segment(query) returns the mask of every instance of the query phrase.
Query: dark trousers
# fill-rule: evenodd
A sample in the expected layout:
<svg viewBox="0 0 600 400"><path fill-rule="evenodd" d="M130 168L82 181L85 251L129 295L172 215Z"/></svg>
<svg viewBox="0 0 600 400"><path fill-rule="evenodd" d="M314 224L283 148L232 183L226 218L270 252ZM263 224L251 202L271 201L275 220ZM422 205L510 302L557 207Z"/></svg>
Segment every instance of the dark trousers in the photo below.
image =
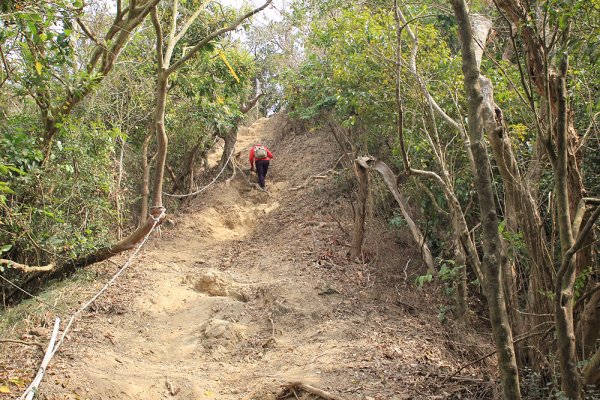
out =
<svg viewBox="0 0 600 400"><path fill-rule="evenodd" d="M269 165L269 160L256 160L255 163L258 179L259 186L264 189L265 187L265 180Z"/></svg>

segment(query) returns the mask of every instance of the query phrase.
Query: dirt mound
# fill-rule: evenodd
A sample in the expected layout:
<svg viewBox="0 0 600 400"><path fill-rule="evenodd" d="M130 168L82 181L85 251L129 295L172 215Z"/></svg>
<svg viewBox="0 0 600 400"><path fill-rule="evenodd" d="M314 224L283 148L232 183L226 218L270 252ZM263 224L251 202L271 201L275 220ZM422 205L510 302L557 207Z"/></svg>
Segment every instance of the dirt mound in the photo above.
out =
<svg viewBox="0 0 600 400"><path fill-rule="evenodd" d="M225 276L225 274L215 270L208 270L202 274L198 280L194 283L194 288L200 292L206 293L211 296L228 296L244 302L248 301L250 297L249 293L241 286L233 282Z"/></svg>

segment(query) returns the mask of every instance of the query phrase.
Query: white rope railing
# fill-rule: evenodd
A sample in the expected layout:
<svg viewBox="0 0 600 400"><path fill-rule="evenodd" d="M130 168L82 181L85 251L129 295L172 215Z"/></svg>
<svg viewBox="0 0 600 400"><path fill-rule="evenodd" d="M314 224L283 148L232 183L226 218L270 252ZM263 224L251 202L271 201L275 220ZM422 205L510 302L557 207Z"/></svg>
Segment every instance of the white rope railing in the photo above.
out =
<svg viewBox="0 0 600 400"><path fill-rule="evenodd" d="M166 196L176 198L183 198L199 194L200 193L205 190L213 184L225 170L235 152L235 147L234 147L231 152L226 162L221 170L213 180L208 184L202 188L194 192L186 194L179 195L175 194L171 194L164 192L162 193Z"/></svg>
<svg viewBox="0 0 600 400"><path fill-rule="evenodd" d="M10 280L1 275L0 274L0 279L1 279L15 288L30 297L34 299L40 303L45 305L52 309L56 308L55 307L48 303L42 300L38 297L32 294L19 286Z"/></svg>
<svg viewBox="0 0 600 400"><path fill-rule="evenodd" d="M166 211L163 207L161 213L158 217L150 216L154 221L153 225L142 241L141 241L125 263L101 289L88 301L75 312L71 317L58 342L54 345L57 336L60 323L60 318L56 317L53 333L47 350L41 365L36 376L20 398L20 400L32 400L35 395L44 375L46 369L52 357L56 354L63 342L67 334L70 330L76 318L96 300L97 300L106 289L113 284L116 279L129 267L133 259L139 252L142 247L147 241L152 233L156 228Z"/></svg>
<svg viewBox="0 0 600 400"><path fill-rule="evenodd" d="M60 323L60 318L57 316L54 326L48 347L45 354L40 367L34 379L29 386L26 391L21 398L25 398L27 400L31 400L34 396L37 388L41 382L44 375L46 369L50 361L53 356L54 345L58 334Z"/></svg>

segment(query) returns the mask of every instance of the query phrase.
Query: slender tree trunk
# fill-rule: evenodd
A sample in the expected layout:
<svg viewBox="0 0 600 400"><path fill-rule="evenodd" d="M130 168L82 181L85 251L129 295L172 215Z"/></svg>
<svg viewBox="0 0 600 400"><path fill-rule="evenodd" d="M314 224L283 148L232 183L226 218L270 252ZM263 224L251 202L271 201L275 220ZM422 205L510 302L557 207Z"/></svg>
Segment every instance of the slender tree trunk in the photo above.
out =
<svg viewBox="0 0 600 400"><path fill-rule="evenodd" d="M186 158L185 169L185 174L177 181L183 183L184 190L188 193L194 192L194 182L195 178L194 174L197 157L202 144L202 140L195 144L189 152Z"/></svg>
<svg viewBox="0 0 600 400"><path fill-rule="evenodd" d="M600 348L595 354L594 354L585 367L583 371L583 374L586 385L595 385L596 387L600 387Z"/></svg>
<svg viewBox="0 0 600 400"><path fill-rule="evenodd" d="M491 81L480 76L480 85L484 94L482 111L484 123L496 164L501 175L504 189L505 229L516 240L520 232L528 254L527 265L520 268L528 267L529 272L526 284L527 290L526 295L525 314L519 313L520 308L516 293L518 289L516 265L507 258L507 245L515 245L515 243L503 241L503 267L505 291L511 325L516 334L530 331L547 320L552 311L552 302L538 293L552 291L553 284L551 259L546 244L547 238L542 228L542 220L536 203L530 191L530 187L524 180L519 169L510 138L504 128L502 113L493 100L493 89ZM532 365L539 365L539 354L549 351L543 344L534 347L529 343L521 341L518 353L520 360L525 360L526 355Z"/></svg>
<svg viewBox="0 0 600 400"><path fill-rule="evenodd" d="M567 98L566 75L569 66L565 55L561 64L561 74L558 78L557 88L558 106L557 139L557 158L555 166L555 193L557 205L558 223L561 247L562 262L556 278L555 305L556 330L559 359L561 367L561 387L566 396L571 399L581 399L581 386L577 366L573 312L573 292L576 275L575 260L575 253L570 258L567 253L572 248L575 241L573 237L569 200L568 177Z"/></svg>
<svg viewBox="0 0 600 400"><path fill-rule="evenodd" d="M142 159L142 170L143 174L141 192L141 204L140 209L139 222L138 227L142 225L145 221L148 215L148 205L150 189L149 190L150 174L150 165L148 159L148 152L149 144L152 138L152 134L148 134L145 138L143 143L141 161Z"/></svg>
<svg viewBox="0 0 600 400"><path fill-rule="evenodd" d="M362 247L364 239L366 212L366 207L368 195L368 180L369 182L368 175L366 168L358 162L354 162L354 167L355 175L357 179L358 187L358 191L356 205L354 208L354 222L353 237L351 247L351 255L352 259L360 258L362 254Z"/></svg>
<svg viewBox="0 0 600 400"><path fill-rule="evenodd" d="M123 222L122 199L121 187L123 175L123 164L125 149L125 142L123 138L118 138L116 143L120 144L118 164L118 170L116 186L116 195L115 199L118 224L117 228L118 228L117 236L118 240L121 240L123 235Z"/></svg>
<svg viewBox="0 0 600 400"><path fill-rule="evenodd" d="M455 308L456 306L455 318L460 322L465 323L468 317L467 288L466 259L464 251L462 251L459 237L455 233L454 243L456 267L460 269L456 285Z"/></svg>
<svg viewBox="0 0 600 400"><path fill-rule="evenodd" d="M156 94L155 124L157 147L157 154L155 170L155 176L152 197L152 209L159 209L163 207L162 198L164 173L165 169L168 143L168 138L166 134L164 120L165 114L167 93L169 74L164 68L158 74Z"/></svg>
<svg viewBox="0 0 600 400"><path fill-rule="evenodd" d="M231 128L223 138L224 140L224 150L221 159L219 163L219 170L223 169L228 162L237 142L239 126L242 116L235 121L235 126ZM240 106L240 110L243 115L246 115L256 104L259 100L264 94L260 92L259 86L259 82L260 81L256 80L257 89L257 93L255 97L249 100L247 103Z"/></svg>
<svg viewBox="0 0 600 400"><path fill-rule="evenodd" d="M227 165L231 155L234 152L237 141L238 130L238 126L234 126L236 127L231 128L223 138L224 142L224 146L223 153L221 159L219 163L219 170L222 170Z"/></svg>
<svg viewBox="0 0 600 400"><path fill-rule="evenodd" d="M458 237L460 244L460 249L464 254L468 264L473 270L481 285L485 285L485 277L481 268L481 263L476 246L471 238L469 230L462 208L458 199L449 185L437 173L430 171L419 170L411 168L409 172L411 174L431 179L438 184L443 191L449 208L449 214L453 229Z"/></svg>
<svg viewBox="0 0 600 400"><path fill-rule="evenodd" d="M583 358L587 358L596 349L596 342L600 336L600 283L596 283L594 287L590 290L596 290L596 291L585 305L584 309L581 316L580 326L581 330L581 342L583 353Z"/></svg>
<svg viewBox="0 0 600 400"><path fill-rule="evenodd" d="M501 241L498 230L498 224L487 151L484 140L481 110L483 98L480 88L479 80L480 76L478 63L475 54L475 44L473 39L470 20L467 10L467 6L464 0L451 0L458 25L463 58L462 69L464 75L468 114L468 131L471 143L471 148L476 167L474 172L481 213L483 236L483 266L486 276L486 290L493 333L497 349L504 400L516 400L521 399L518 372L512 337L502 284Z"/></svg>
<svg viewBox="0 0 600 400"><path fill-rule="evenodd" d="M44 153L44 157L43 164L45 164L49 161L52 150L52 146L53 140L58 130L55 118L49 117L49 110L42 110L42 117L44 125L45 130L43 139L42 148Z"/></svg>

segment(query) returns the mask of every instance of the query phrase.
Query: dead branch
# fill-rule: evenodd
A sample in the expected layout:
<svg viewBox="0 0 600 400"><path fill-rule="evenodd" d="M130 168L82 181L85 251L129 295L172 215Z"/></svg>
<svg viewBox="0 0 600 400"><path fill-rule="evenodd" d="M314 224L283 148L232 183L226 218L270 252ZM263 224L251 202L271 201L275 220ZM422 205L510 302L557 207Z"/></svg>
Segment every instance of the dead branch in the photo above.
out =
<svg viewBox="0 0 600 400"><path fill-rule="evenodd" d="M439 387L443 386L448 380L452 379L458 375L461 371L470 366L478 363L496 354L497 350L488 353L482 356L477 359L462 366L456 371L452 374L446 377L439 385ZM552 326L547 329L543 331L536 332L532 332L523 335L517 339L513 340L513 345L530 338L540 335L544 336L556 328Z"/></svg>
<svg viewBox="0 0 600 400"><path fill-rule="evenodd" d="M351 237L351 236L344 228L341 223L334 215L330 215L331 217L337 224L340 229L347 237Z"/></svg>
<svg viewBox="0 0 600 400"><path fill-rule="evenodd" d="M284 389L283 393L276 398L283 399L282 395L286 396L296 391L297 390L301 390L320 397L321 398L327 400L345 400L337 395L334 395L325 391L300 382L293 382L287 384L281 385Z"/></svg>
<svg viewBox="0 0 600 400"><path fill-rule="evenodd" d="M313 179L326 179L330 173L333 173L337 175L341 172L335 170L335 169L340 162L343 158L343 157L347 155L344 154L336 161L333 167L327 170L317 174L310 177L301 185L290 189L290 191L296 191L306 187L310 182Z"/></svg>
<svg viewBox="0 0 600 400"><path fill-rule="evenodd" d="M16 269L22 271L26 273L33 272L44 272L51 271L55 268L55 264L51 263L44 266L30 266L23 264L18 263L11 260L5 259L0 259L0 265L4 265L8 268Z"/></svg>
<svg viewBox="0 0 600 400"><path fill-rule="evenodd" d="M40 350L44 351L44 348L42 344L38 342L29 342L20 340L10 339L0 339L0 343L13 343L31 346L35 346L39 348Z"/></svg>
<svg viewBox="0 0 600 400"><path fill-rule="evenodd" d="M169 380L167 379L165 383L170 395L172 396L176 396L181 390L182 389L178 387L174 387L173 383Z"/></svg>
<svg viewBox="0 0 600 400"><path fill-rule="evenodd" d="M290 189L290 191L296 191L304 188L307 187L311 180L316 179L324 179L328 176L325 175L330 172L332 172L332 170L330 170L319 174L315 175L312 176L307 179L304 184L301 185Z"/></svg>

